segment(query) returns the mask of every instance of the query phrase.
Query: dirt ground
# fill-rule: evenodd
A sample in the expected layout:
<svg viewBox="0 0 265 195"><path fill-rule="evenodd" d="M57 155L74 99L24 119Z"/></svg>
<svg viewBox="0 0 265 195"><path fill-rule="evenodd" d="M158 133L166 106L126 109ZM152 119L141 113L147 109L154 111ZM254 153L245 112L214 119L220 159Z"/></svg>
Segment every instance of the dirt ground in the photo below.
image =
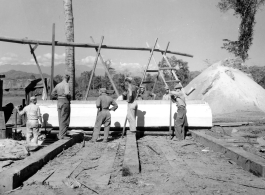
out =
<svg viewBox="0 0 265 195"><path fill-rule="evenodd" d="M9 193L14 195L19 194L38 195L43 194L47 195L68 194L113 194L117 195L136 194L199 194L203 195L212 194L246 194L261 195L265 194L265 179L256 177L250 173L245 171L229 159L225 158L223 154L214 152L195 141L190 137L184 141L177 141L167 140L166 137L150 136L146 136L138 139L139 159L142 173L130 176L123 176L122 166L125 148L125 139L115 139L111 142L120 143L117 152L110 178L109 185L103 188L98 186L93 183L93 173L96 169L99 159L107 145L100 142L94 144L87 142L85 147L81 148L79 143L64 151L47 164L32 177L27 180L22 188L11 193ZM76 177L77 181L84 183L89 188L82 186L73 190L62 183L51 182L48 184L43 185L37 182L38 178L43 178L56 170L63 175L71 166L81 161L83 165L73 172L72 176ZM170 164L165 155L158 144L158 142L165 146L170 147L176 157ZM80 168L88 169L80 172Z"/></svg>

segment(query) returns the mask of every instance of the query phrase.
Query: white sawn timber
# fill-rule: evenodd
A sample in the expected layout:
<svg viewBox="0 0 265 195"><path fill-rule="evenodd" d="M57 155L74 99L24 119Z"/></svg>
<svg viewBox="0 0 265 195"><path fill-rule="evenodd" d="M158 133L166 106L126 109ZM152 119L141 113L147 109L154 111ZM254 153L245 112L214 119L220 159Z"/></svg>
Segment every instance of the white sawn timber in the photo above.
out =
<svg viewBox="0 0 265 195"><path fill-rule="evenodd" d="M169 126L169 117L170 107L169 101L155 100L145 100L141 101L137 101L138 105L137 120L137 127L165 127ZM94 127L95 122L97 113L97 109L94 101L71 101L71 112L70 127ZM212 114L211 109L207 103L202 101L187 101L187 119L189 127L212 127ZM39 101L37 103L40 107L41 113L44 119L47 120L47 126L58 127L57 101L48 100L46 101ZM111 127L123 127L123 126L127 112L127 101L117 101L118 109L114 112L111 111L112 120L111 123ZM172 103L172 117L175 117L177 109L176 105ZM174 125L174 120L172 120L172 125ZM127 122L127 128L129 125Z"/></svg>

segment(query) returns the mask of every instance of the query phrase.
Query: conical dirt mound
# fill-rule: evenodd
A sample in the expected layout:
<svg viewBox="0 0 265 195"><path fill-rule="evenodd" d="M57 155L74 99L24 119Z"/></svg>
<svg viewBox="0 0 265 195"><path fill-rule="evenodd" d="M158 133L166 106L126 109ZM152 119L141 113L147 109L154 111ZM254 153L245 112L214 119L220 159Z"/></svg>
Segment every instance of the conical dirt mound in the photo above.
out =
<svg viewBox="0 0 265 195"><path fill-rule="evenodd" d="M193 80L189 84L186 88L187 90L194 86L195 90L187 99L194 100L203 100L207 102L210 106L212 110L213 115L215 119L222 117L226 118L231 121L238 121L245 120L251 121L256 117L257 120L264 120L265 114L265 89L264 89L245 73L239 70L234 68L221 65L221 62L217 62L219 63L214 64L205 70Z"/></svg>

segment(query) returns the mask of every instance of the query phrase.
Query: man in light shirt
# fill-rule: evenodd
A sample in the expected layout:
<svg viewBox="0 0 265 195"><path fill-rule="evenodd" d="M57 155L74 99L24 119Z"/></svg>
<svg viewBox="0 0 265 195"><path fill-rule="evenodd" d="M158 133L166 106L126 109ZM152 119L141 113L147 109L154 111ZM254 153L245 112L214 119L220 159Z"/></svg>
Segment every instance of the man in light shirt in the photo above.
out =
<svg viewBox="0 0 265 195"><path fill-rule="evenodd" d="M111 121L111 116L110 111L115 111L118 107L118 106L114 99L106 94L107 91L106 88L101 88L99 92L100 96L97 98L96 102L96 106L98 110L97 116L93 132L93 134L92 138L90 142L96 142L96 141L99 136L101 125L104 124L104 138L103 143L109 142L108 141L109 132ZM111 109L110 106L110 105L112 105Z"/></svg>
<svg viewBox="0 0 265 195"><path fill-rule="evenodd" d="M184 93L181 91L182 87L180 84L178 84L174 87L175 91L170 91L169 93L171 96L173 102L176 102L176 105L178 109L177 114L177 116L175 122L175 135L177 140L184 140L185 138L185 126L187 118L186 117L186 99Z"/></svg>
<svg viewBox="0 0 265 195"><path fill-rule="evenodd" d="M170 100L171 98L170 94L169 93L169 88L167 85L165 88L166 92L163 96L162 100Z"/></svg>
<svg viewBox="0 0 265 195"><path fill-rule="evenodd" d="M127 118L129 122L130 128L130 132L136 133L136 117L138 106L137 102L134 100L136 100L137 90L135 85L133 84L132 83L133 80L132 77L126 77L125 82L126 87L127 85L127 103L128 101L127 110Z"/></svg>
<svg viewBox="0 0 265 195"><path fill-rule="evenodd" d="M37 98L34 96L30 98L30 104L27 106L22 110L19 109L21 108L17 108L18 114L21 115L25 114L26 112L27 117L27 121L26 125L27 129L26 136L26 140L28 144L32 141L34 145L37 145L38 141L39 131L39 124L38 119L40 122L40 124L42 124L42 120L39 106L36 105L37 101ZM33 133L33 137L32 139L32 135Z"/></svg>
<svg viewBox="0 0 265 195"><path fill-rule="evenodd" d="M69 73L66 73L64 77L64 79L61 83L57 84L53 90L51 95L54 97L57 97L58 101L57 100L57 105L59 124L59 130L58 139L65 139L65 136L68 130L68 129L70 122L70 104L71 98L69 85L70 75Z"/></svg>

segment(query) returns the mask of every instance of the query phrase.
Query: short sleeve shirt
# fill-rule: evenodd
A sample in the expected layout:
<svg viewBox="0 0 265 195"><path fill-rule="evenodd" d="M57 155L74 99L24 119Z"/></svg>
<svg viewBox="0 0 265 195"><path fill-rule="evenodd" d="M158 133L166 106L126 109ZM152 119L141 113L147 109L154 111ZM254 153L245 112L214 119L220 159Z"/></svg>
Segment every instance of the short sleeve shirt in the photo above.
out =
<svg viewBox="0 0 265 195"><path fill-rule="evenodd" d="M36 105L31 103L32 104L27 105L29 106L24 107L24 109L18 113L21 115L25 113L27 114L28 121L29 120L36 120L40 117L41 117L40 109L39 106Z"/></svg>

